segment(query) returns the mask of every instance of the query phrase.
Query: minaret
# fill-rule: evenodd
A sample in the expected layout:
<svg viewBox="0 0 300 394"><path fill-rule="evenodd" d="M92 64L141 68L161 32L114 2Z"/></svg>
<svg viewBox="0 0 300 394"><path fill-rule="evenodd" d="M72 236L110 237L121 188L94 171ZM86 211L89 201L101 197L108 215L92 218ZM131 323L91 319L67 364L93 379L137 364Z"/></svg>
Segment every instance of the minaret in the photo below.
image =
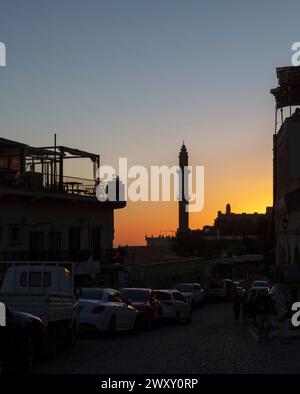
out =
<svg viewBox="0 0 300 394"><path fill-rule="evenodd" d="M187 174L188 176L187 168L186 169L186 175L184 178L184 167L188 166L188 154L184 141L179 154L179 165L181 172L181 186L180 184L181 191L181 195L182 197L180 202L179 200L179 231L181 232L185 232L189 230L189 214L187 210L186 212L186 208L188 205L188 200L186 200L186 196L188 196L188 179Z"/></svg>
<svg viewBox="0 0 300 394"><path fill-rule="evenodd" d="M226 206L226 215L230 215L231 213L231 206L228 202Z"/></svg>

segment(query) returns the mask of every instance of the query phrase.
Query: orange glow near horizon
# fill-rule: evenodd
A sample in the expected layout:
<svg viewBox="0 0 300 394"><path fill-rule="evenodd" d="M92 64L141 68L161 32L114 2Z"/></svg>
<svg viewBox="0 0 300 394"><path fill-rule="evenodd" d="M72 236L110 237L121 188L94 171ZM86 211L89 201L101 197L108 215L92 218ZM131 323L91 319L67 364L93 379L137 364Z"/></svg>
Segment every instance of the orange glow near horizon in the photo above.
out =
<svg viewBox="0 0 300 394"><path fill-rule="evenodd" d="M189 217L190 229L200 229L205 225L212 225L219 209L224 213L226 204L229 202L233 213L254 213L252 212L264 213L267 206L272 206L272 177L267 175L253 178L241 177L238 179L227 178L222 181L218 180L219 185L208 183L205 190L205 205L203 211L198 213L191 213ZM115 246L122 245L145 245L145 235L152 236L168 233L177 229L178 225L178 202L128 202L126 208L115 211Z"/></svg>

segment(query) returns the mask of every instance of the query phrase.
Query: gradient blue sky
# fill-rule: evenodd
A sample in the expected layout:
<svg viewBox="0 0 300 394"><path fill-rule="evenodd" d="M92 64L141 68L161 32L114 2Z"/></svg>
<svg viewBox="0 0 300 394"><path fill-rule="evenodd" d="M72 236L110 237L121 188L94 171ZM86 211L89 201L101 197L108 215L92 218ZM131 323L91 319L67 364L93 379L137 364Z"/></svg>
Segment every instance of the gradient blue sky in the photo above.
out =
<svg viewBox="0 0 300 394"><path fill-rule="evenodd" d="M226 201L238 200L238 189L250 194L258 187L258 195L265 195L266 181L269 195L257 203L259 210L271 200L272 135L274 119L274 102L269 90L276 85L275 67L291 65L291 43L300 41L299 22L300 3L296 1L269 1L131 0L87 1L69 0L26 1L0 0L0 40L7 45L7 68L0 68L0 135L37 145L49 145L56 131L59 143L101 153L103 164L115 164L119 157L128 157L131 164L174 164L177 160L177 152L184 137L193 163L206 166L207 191L206 212L192 218L194 228L212 219L217 207L222 208ZM147 220L129 242L141 243L144 233L164 227ZM84 167L76 169L78 175L89 175ZM126 242L126 231L122 231L121 242ZM245 205L236 203L236 209L246 209ZM176 218L170 221L170 226L176 226ZM135 212L130 206L128 212Z"/></svg>

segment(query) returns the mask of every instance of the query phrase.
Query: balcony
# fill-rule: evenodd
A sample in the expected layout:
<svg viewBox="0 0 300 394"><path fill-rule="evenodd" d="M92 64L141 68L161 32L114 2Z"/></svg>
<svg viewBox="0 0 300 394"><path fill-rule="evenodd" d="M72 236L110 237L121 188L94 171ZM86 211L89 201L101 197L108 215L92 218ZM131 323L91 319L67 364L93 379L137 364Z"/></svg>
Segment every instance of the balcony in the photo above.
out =
<svg viewBox="0 0 300 394"><path fill-rule="evenodd" d="M81 198L96 198L96 189L103 195L107 184L100 184L100 180L97 176L97 171L100 165L100 156L96 154L69 147L56 145L56 139L54 146L46 147L34 147L2 138L0 138L0 189L7 190L14 194L21 192L28 192L26 194L39 193L40 197L44 194L51 197L59 196L64 197L69 196ZM84 167L88 171L93 173L93 178L82 178L71 175L65 175L65 161L71 159L83 160L87 159L92 166L92 171L88 167ZM127 205L123 202L118 200L118 183L117 186L117 201L109 201L116 202L121 207Z"/></svg>

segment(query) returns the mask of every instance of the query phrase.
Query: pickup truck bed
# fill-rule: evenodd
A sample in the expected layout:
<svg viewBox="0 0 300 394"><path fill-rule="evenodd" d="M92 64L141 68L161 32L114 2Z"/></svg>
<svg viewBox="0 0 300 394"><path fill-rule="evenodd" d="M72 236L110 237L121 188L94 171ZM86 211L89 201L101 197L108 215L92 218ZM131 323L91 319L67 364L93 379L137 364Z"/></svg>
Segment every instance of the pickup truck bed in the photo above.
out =
<svg viewBox="0 0 300 394"><path fill-rule="evenodd" d="M58 321L72 319L74 312L74 301L72 296L52 293L45 294L44 292L32 291L19 292L15 291L4 291L0 292L0 300L15 310L30 313L41 318L46 326L50 323Z"/></svg>

